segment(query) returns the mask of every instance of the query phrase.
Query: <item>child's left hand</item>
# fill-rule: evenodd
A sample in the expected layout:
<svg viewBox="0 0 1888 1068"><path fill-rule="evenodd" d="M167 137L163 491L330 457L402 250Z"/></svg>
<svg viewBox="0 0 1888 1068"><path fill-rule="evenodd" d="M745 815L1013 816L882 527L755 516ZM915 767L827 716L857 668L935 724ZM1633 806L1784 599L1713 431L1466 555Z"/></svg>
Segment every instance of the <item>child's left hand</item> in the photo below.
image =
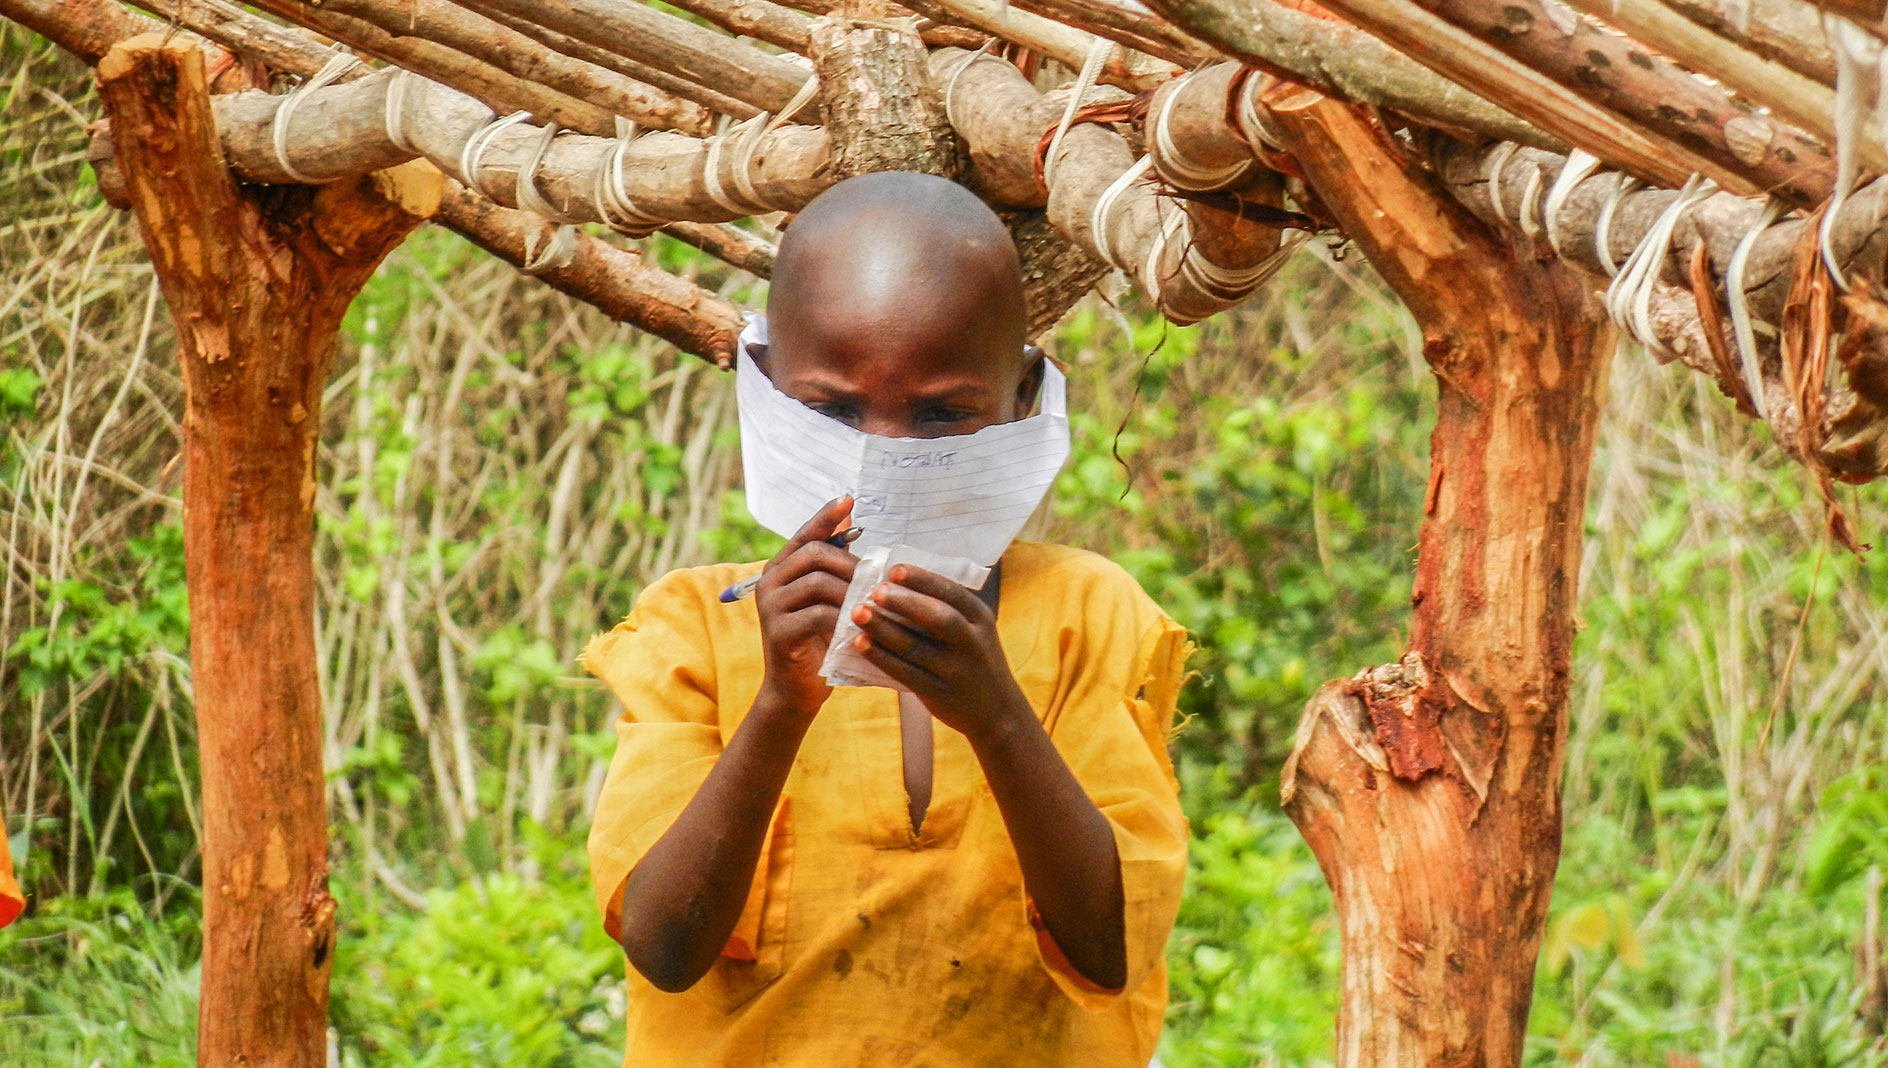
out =
<svg viewBox="0 0 1888 1068"><path fill-rule="evenodd" d="M934 716L975 742L1034 714L1011 673L999 641L994 613L969 588L921 568L899 563L872 593L869 602L855 608L853 618L863 631L853 644L869 661L915 693Z"/></svg>

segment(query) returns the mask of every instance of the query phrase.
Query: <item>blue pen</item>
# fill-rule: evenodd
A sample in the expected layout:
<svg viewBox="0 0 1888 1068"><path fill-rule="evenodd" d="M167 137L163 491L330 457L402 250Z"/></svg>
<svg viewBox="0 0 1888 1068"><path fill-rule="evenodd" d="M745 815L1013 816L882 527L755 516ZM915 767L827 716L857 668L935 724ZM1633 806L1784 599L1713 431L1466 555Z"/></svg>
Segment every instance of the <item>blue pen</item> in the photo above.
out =
<svg viewBox="0 0 1888 1068"><path fill-rule="evenodd" d="M754 593L764 572L749 577L729 587L719 595L720 603L732 603L748 597ZM863 532L863 528L855 526L839 534L824 540L828 543L844 549L859 538Z"/></svg>

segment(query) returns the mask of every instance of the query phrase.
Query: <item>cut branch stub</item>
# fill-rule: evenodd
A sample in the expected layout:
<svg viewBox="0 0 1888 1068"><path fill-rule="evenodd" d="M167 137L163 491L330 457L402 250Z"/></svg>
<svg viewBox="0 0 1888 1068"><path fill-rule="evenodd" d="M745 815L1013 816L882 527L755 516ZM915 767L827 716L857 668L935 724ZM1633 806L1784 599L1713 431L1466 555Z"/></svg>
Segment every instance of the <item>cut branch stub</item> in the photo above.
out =
<svg viewBox="0 0 1888 1068"><path fill-rule="evenodd" d="M895 170L921 172L956 179L965 167L959 142L946 117L941 96L932 82L926 49L912 21L864 19L829 14L814 22L811 32L811 56L822 87L826 129L832 143L831 169L838 180L873 171Z"/></svg>
<svg viewBox="0 0 1888 1068"><path fill-rule="evenodd" d="M202 772L204 936L198 1051L203 1063L318 1068L325 1063L328 980L334 949L334 901L329 895L320 700L313 628L314 459L324 387L343 313L385 253L423 220L379 196L370 178L321 187L241 188L221 160L201 54L192 39L152 33L117 45L99 63L98 76L128 194L176 326L186 392L184 542L190 602L190 642Z"/></svg>

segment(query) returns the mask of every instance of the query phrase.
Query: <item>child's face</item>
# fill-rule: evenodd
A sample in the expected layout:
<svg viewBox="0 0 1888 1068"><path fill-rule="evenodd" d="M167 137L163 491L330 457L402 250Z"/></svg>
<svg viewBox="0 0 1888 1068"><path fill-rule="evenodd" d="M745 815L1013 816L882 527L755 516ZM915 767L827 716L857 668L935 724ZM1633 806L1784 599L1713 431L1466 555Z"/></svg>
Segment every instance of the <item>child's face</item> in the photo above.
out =
<svg viewBox="0 0 1888 1068"><path fill-rule="evenodd" d="M1015 341L983 334L974 323L944 321L922 315L872 316L875 321L856 323L807 322L783 337L777 332L768 359L770 377L778 389L818 412L867 433L888 437L929 438L963 434L1028 416L1042 377L1041 356L1028 361Z"/></svg>

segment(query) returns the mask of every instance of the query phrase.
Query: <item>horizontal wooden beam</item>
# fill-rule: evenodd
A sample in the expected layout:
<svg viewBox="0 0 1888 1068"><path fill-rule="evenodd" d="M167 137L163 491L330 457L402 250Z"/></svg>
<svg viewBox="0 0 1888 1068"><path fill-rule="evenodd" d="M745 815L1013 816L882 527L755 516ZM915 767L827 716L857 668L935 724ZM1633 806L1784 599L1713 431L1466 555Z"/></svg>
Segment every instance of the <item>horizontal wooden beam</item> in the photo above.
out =
<svg viewBox="0 0 1888 1068"><path fill-rule="evenodd" d="M1544 0L1423 0L1424 8L1577 97L1652 134L1667 145L1681 147L1712 165L1705 173L1733 190L1748 185L1803 207L1823 202L1834 188L1835 168L1829 150L1809 135L1679 67L1637 41L1603 29ZM1585 0L1587 6L1603 10L1614 0ZM1794 77L1789 71L1774 71L1774 77ZM1717 77L1720 72L1703 66L1704 71ZM1637 10L1653 10L1642 2Z"/></svg>
<svg viewBox="0 0 1888 1068"><path fill-rule="evenodd" d="M459 0L463 5L488 16L503 13L642 63L739 100L762 111L778 111L791 101L811 75L811 70L687 20L636 2L623 3L612 0Z"/></svg>
<svg viewBox="0 0 1888 1068"><path fill-rule="evenodd" d="M297 9L314 9L362 20L393 36L423 39L460 53L524 82L533 82L648 128L674 130L699 136L708 132L713 118L706 108L614 71L564 55L505 26L446 0L320 0L320 4L297 4Z"/></svg>
<svg viewBox="0 0 1888 1068"><path fill-rule="evenodd" d="M1499 107L1351 25L1310 15L1269 0L1146 0L1161 17L1226 54L1278 77L1342 100L1392 111L1413 121L1464 135L1563 149L1567 142Z"/></svg>

